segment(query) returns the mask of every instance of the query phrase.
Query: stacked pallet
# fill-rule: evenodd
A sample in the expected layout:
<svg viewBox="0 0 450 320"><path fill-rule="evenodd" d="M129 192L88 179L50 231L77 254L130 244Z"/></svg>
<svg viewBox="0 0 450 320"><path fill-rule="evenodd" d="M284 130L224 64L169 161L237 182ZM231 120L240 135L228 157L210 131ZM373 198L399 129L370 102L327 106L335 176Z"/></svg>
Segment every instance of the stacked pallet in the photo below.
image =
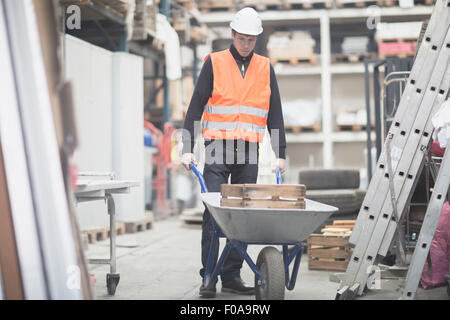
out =
<svg viewBox="0 0 450 320"><path fill-rule="evenodd" d="M361 131L366 130L367 126L367 113L365 109L355 110L342 111L337 114L336 119L335 131Z"/></svg>
<svg viewBox="0 0 450 320"><path fill-rule="evenodd" d="M365 7L378 4L376 0L336 0L336 7L338 8Z"/></svg>
<svg viewBox="0 0 450 320"><path fill-rule="evenodd" d="M377 29L375 37L378 44L378 53L381 58L392 56L401 57L414 56L416 51L417 40L420 34L422 22L403 22L401 23L380 23L377 25Z"/></svg>
<svg viewBox="0 0 450 320"><path fill-rule="evenodd" d="M156 18L158 11L158 5L154 4L148 5L146 0L136 0L136 6L133 25L133 31L132 40L146 40L149 34L153 36L156 34Z"/></svg>
<svg viewBox="0 0 450 320"><path fill-rule="evenodd" d="M368 51L369 37L345 37L342 43L342 53L338 53L332 54L331 58L333 63L359 63L364 61L364 59L375 58L375 53Z"/></svg>
<svg viewBox="0 0 450 320"><path fill-rule="evenodd" d="M107 227L93 228L82 232L82 237L84 244L87 249L87 243L93 244L97 242L98 241L102 241L107 239L110 238L110 228L108 225ZM120 222L116 222L115 227L116 235L121 235L125 233L125 224Z"/></svg>
<svg viewBox="0 0 450 320"><path fill-rule="evenodd" d="M290 101L282 101L283 109L283 115L285 127L286 132L298 133L303 132L320 132L322 128L321 123L321 104L320 100L297 99ZM301 117L297 116L301 113Z"/></svg>
<svg viewBox="0 0 450 320"><path fill-rule="evenodd" d="M333 8L334 4L333 0L285 0L287 8L292 9L318 9L329 8L327 9Z"/></svg>
<svg viewBox="0 0 450 320"><path fill-rule="evenodd" d="M146 211L143 219L141 219L137 221L129 222L125 222L125 232L128 233L133 233L140 232L152 229L154 221L154 217L153 212L149 211Z"/></svg>
<svg viewBox="0 0 450 320"><path fill-rule="evenodd" d="M352 252L348 240L354 226L355 220L334 220L333 224L322 229L323 234L312 234L307 238L308 266L309 270L346 271Z"/></svg>
<svg viewBox="0 0 450 320"><path fill-rule="evenodd" d="M90 2L94 2L97 4L101 5L106 8L120 16L124 18L125 18L129 9L133 4L136 0L90 0Z"/></svg>
<svg viewBox="0 0 450 320"><path fill-rule="evenodd" d="M269 39L267 46L268 54L272 64L280 63L297 64L318 64L318 58L314 51L315 41L308 32L300 31L293 31L291 32L275 32Z"/></svg>
<svg viewBox="0 0 450 320"><path fill-rule="evenodd" d="M205 13L215 11L235 11L236 9L236 1L234 0L199 0L198 2L197 0L197 5L200 12Z"/></svg>
<svg viewBox="0 0 450 320"><path fill-rule="evenodd" d="M176 3L182 6L186 9L188 10L197 9L197 5L196 1L192 0L176 0Z"/></svg>
<svg viewBox="0 0 450 320"><path fill-rule="evenodd" d="M274 10L287 9L287 0L243 0L238 4L242 7L252 7L258 11L269 10Z"/></svg>
<svg viewBox="0 0 450 320"><path fill-rule="evenodd" d="M274 185L252 184L221 184L221 206L232 207L259 208L294 209L305 209L305 203L304 199L306 191L305 185Z"/></svg>

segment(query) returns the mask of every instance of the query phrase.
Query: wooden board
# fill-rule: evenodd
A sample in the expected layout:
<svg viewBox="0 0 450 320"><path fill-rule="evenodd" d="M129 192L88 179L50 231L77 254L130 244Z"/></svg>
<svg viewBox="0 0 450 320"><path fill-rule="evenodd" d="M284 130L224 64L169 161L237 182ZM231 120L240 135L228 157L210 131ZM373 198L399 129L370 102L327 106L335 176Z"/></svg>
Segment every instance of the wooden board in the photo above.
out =
<svg viewBox="0 0 450 320"><path fill-rule="evenodd" d="M230 207L255 208L263 208L286 209L305 209L305 204L303 201L275 200L268 199L260 200L237 199L221 198L221 206Z"/></svg>
<svg viewBox="0 0 450 320"><path fill-rule="evenodd" d="M303 185L273 185L251 184L221 184L221 206L254 208L301 209L305 208L304 198L306 193L306 187Z"/></svg>

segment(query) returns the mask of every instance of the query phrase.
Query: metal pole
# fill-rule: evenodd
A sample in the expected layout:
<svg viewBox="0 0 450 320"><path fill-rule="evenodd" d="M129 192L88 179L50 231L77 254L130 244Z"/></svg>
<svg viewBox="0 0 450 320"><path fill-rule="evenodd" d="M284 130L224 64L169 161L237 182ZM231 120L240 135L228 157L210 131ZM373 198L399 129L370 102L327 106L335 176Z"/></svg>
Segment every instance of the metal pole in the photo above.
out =
<svg viewBox="0 0 450 320"><path fill-rule="evenodd" d="M369 78L370 74L369 73L369 69L368 65L370 61L366 60L364 60L365 76L365 91L366 109L366 113L367 125L366 129L367 137L367 145L366 143L367 151L367 169L368 183L370 183L372 176L372 169L371 146L370 123L371 119L370 118L370 93Z"/></svg>
<svg viewBox="0 0 450 320"><path fill-rule="evenodd" d="M197 44L194 42L192 46L193 54L193 78L194 86L195 86L197 79L198 67L198 63L197 58L198 60L197 51Z"/></svg>

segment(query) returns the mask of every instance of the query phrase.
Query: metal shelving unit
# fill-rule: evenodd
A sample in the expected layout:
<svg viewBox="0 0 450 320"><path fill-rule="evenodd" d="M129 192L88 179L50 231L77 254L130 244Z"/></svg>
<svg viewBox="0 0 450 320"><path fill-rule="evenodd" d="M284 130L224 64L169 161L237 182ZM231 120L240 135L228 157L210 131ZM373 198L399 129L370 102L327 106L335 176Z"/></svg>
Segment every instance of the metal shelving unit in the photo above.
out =
<svg viewBox="0 0 450 320"><path fill-rule="evenodd" d="M362 84L364 80L364 63L347 64L339 63L335 64L331 63L331 28L336 25L355 23L366 23L376 21L391 22L420 21L430 17L433 6L417 6L405 9L397 7L382 7L375 10L368 8L315 9L309 10L272 10L259 12L261 18L265 27L304 27L310 25L319 25L320 31L321 65L305 66L297 65L293 66L277 65L273 66L278 77L313 77L320 76L320 96L322 103L322 131L315 133L293 133L287 134L287 143L322 143L323 161L322 165L325 169L334 167L335 159L333 158L335 142L344 143L363 142L367 139L366 132L335 132L333 124L333 107L332 86L334 82L333 75L351 75L360 78ZM202 15L199 19L209 27L226 27L233 16L234 12L212 12ZM364 91L361 91L362 106L364 106ZM373 67L368 71L373 72ZM361 167L366 167L363 163Z"/></svg>

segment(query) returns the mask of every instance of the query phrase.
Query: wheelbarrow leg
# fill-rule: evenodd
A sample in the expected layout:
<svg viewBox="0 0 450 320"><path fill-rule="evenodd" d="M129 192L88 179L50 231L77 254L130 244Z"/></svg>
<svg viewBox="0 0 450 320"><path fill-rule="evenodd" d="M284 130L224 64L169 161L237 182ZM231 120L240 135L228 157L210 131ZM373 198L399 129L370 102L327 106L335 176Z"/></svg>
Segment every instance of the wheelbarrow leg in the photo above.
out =
<svg viewBox="0 0 450 320"><path fill-rule="evenodd" d="M115 205L114 200L111 194L107 193L106 196L107 201L108 213L110 216L110 272L107 276L106 280L108 293L110 295L114 295L118 284L120 279L120 275L116 271L116 240L115 217Z"/></svg>
<svg viewBox="0 0 450 320"><path fill-rule="evenodd" d="M299 267L303 250L301 244L297 244L292 248L292 252L289 253L288 246L283 244L283 259L285 270L285 285L288 290L293 290L295 286L296 281ZM295 260L291 276L289 276L289 265L295 257Z"/></svg>

